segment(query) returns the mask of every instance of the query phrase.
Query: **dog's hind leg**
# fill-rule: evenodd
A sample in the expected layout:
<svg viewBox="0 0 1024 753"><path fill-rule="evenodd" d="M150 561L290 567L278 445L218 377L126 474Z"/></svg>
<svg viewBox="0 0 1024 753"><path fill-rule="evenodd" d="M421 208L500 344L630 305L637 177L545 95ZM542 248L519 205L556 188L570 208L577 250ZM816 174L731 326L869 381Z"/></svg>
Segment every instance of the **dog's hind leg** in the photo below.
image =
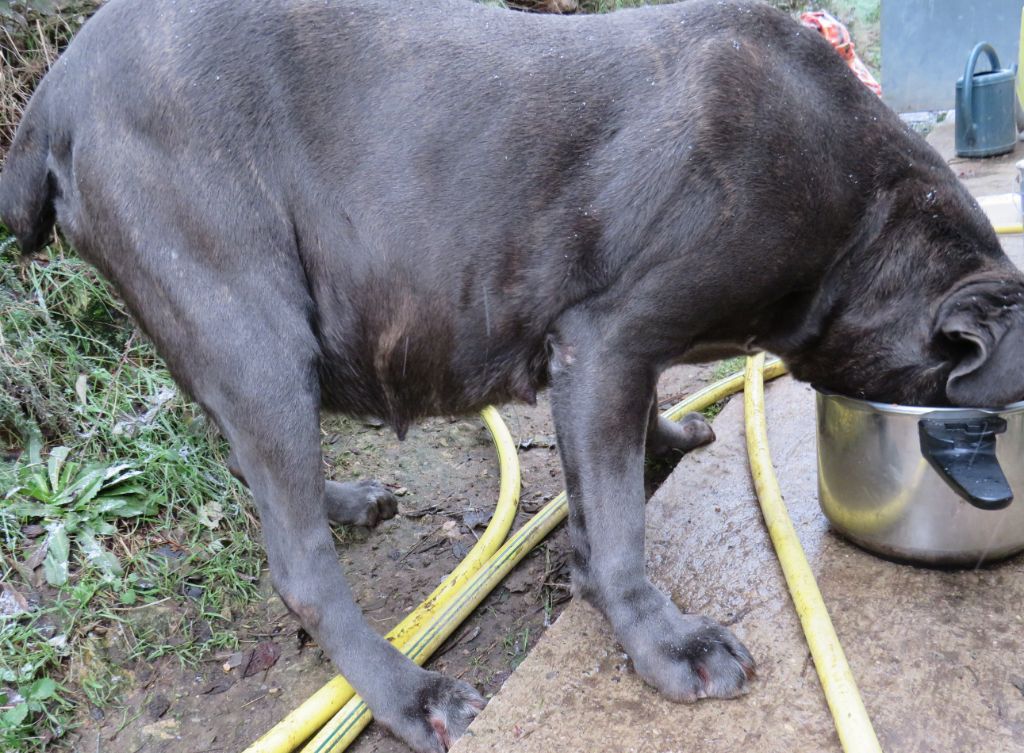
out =
<svg viewBox="0 0 1024 753"><path fill-rule="evenodd" d="M742 693L754 668L750 654L730 631L702 615L685 614L646 578L644 548L645 531L643 482L644 448L656 379L652 356L642 351L644 344L636 339L637 324L628 320L591 322L586 315L565 314L551 343L551 401L568 493L574 591L596 606L606 616L641 677L674 700L695 700L702 697L732 697Z"/></svg>
<svg viewBox="0 0 1024 753"><path fill-rule="evenodd" d="M188 380L200 384L197 396L211 411L230 442L238 468L248 483L259 511L272 579L281 597L368 704L375 717L416 750L439 753L460 735L484 702L470 685L418 668L367 625L343 577L329 529L319 441L319 395L315 345L310 334L303 337L301 307L283 300L269 303L279 338L272 332L248 332L244 323L239 330L226 332L224 324L260 320L253 312L222 311L219 330L198 326L190 345L193 354L204 353L204 375Z"/></svg>
<svg viewBox="0 0 1024 753"><path fill-rule="evenodd" d="M345 580L329 526L320 442L320 346L315 333L315 308L290 215L267 189L231 160L223 160L216 171L200 158L174 153L174 163L165 163L166 155L128 134L119 143L117 161L86 147L75 153L76 189L64 192L62 224L77 248L110 278L155 344L177 381L210 412L231 446L239 472L251 490L260 518L272 579L280 596L369 706L375 717L417 752L440 753L463 732L484 702L470 685L418 667L368 626Z"/></svg>
<svg viewBox="0 0 1024 753"><path fill-rule="evenodd" d="M715 441L714 432L704 416L695 412L687 414L678 422L672 421L661 416L658 407L658 400L656 394L652 401L648 418L646 441L646 450L649 455L656 456L680 455Z"/></svg>
<svg viewBox="0 0 1024 753"><path fill-rule="evenodd" d="M320 453L317 379L311 354L295 353L290 344L280 343L277 352L246 350L231 357L230 364L244 362L259 390L236 389L228 384L210 404L230 443L259 508L271 573L279 594L367 703L377 718L417 751L441 752L463 731L484 702L470 685L418 668L368 627L343 577L328 526Z"/></svg>
<svg viewBox="0 0 1024 753"><path fill-rule="evenodd" d="M370 480L343 482L325 480L324 503L328 519L334 524L373 527L386 520L393 518L397 513L397 499L380 481ZM248 485L233 451L226 462L230 472L244 484Z"/></svg>
<svg viewBox="0 0 1024 753"><path fill-rule="evenodd" d="M471 685L418 667L368 626L344 578L328 524L319 430L320 391L318 371L319 346L311 322L311 303L302 271L293 269L294 255L287 252L287 236L270 227L243 239L217 230L185 241L170 222L162 222L151 212L142 223L110 223L103 227L103 251L118 262L104 264L179 382L210 412L230 444L239 472L250 488L259 513L272 580L280 596L366 702L377 719L417 752L442 753L465 729L485 702ZM177 216L203 215L189 204L180 208ZM82 247L100 248L100 244L79 233Z"/></svg>

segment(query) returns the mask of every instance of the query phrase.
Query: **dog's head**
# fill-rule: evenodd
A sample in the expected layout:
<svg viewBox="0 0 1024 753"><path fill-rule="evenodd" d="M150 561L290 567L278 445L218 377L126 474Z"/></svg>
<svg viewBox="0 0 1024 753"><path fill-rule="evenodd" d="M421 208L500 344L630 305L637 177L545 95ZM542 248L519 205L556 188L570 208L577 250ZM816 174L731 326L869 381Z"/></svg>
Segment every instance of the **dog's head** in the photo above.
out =
<svg viewBox="0 0 1024 753"><path fill-rule="evenodd" d="M798 326L772 348L784 357L795 376L833 391L870 400L915 405L998 407L1024 399L1024 277L1003 253L993 229L976 204L950 174L950 180L928 185L921 182L908 183L876 202L849 245L834 263Z"/></svg>

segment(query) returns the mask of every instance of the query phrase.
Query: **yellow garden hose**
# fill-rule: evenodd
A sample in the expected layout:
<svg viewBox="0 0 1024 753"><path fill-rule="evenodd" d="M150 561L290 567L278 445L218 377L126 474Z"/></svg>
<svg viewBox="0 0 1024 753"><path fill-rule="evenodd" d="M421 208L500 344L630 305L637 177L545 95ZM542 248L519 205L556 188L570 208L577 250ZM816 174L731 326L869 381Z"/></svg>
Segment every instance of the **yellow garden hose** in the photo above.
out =
<svg viewBox="0 0 1024 753"><path fill-rule="evenodd" d="M764 354L747 358L745 385L745 417L748 454L753 480L764 518L804 631L843 749L847 753L881 753L881 749L803 549L794 529L778 486L768 448L762 373Z"/></svg>
<svg viewBox="0 0 1024 753"><path fill-rule="evenodd" d="M426 625L403 650L412 660L421 665L471 613L479 604L507 575L511 570L565 518L567 510L566 498L563 491L539 511L495 553L485 566L475 573L459 593L446 603L442 612ZM372 714L360 697L354 696L303 749L302 753L338 753L346 749L371 720Z"/></svg>
<svg viewBox="0 0 1024 753"><path fill-rule="evenodd" d="M488 406L480 414L490 433L498 454L500 473L499 495L494 515L481 537L463 560L419 606L387 634L388 640L402 649L429 624L460 591L472 574L481 568L506 538L517 513L521 484L517 450L511 435L496 409ZM247 749L244 753L290 753L324 725L354 694L352 687L340 674L325 685Z"/></svg>

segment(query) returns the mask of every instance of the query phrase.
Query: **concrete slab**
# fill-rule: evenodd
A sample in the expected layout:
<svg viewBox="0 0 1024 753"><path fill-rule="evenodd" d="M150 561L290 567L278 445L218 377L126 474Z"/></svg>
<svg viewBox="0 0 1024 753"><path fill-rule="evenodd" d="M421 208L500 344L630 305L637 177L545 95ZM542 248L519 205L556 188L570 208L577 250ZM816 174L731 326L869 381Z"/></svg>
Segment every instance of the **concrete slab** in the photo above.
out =
<svg viewBox="0 0 1024 753"><path fill-rule="evenodd" d="M454 748L455 753L504 751L578 753L601 750L637 753L775 753L839 751L839 743L781 573L762 522L746 464L741 400L732 400L715 422L718 442L685 458L648 505L648 560L651 577L680 604L730 624L759 660L759 676L742 699L676 706L638 680L601 617L580 601L572 603ZM885 750L906 753L960 752L1021 753L1024 745L1024 558L980 571L938 572L890 563L868 555L831 534L817 504L813 398L810 388L787 379L769 386L767 398L770 442L783 493Z"/></svg>

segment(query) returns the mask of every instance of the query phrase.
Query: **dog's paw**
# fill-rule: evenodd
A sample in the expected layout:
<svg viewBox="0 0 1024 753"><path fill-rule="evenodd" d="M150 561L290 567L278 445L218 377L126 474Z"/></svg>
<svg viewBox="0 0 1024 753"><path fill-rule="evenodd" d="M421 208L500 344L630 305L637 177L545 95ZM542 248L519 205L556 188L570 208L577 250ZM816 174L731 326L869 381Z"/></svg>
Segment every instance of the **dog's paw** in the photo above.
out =
<svg viewBox="0 0 1024 753"><path fill-rule="evenodd" d="M662 456L689 452L694 449L712 443L716 437L712 428L703 415L699 413L690 413L683 417L678 423L659 416L657 426L653 427L649 437L647 449L652 456Z"/></svg>
<svg viewBox="0 0 1024 753"><path fill-rule="evenodd" d="M662 641L657 648L660 659L642 675L647 682L657 688L673 701L692 702L702 698L733 698L745 693L749 682L755 675L755 663L749 652L731 631L708 618L686 615L683 620L693 620L693 628L674 640Z"/></svg>
<svg viewBox="0 0 1024 753"><path fill-rule="evenodd" d="M372 527L396 515L398 506L396 498L384 485L377 481L366 480L339 483L327 480L325 487L325 503L328 517L333 523L340 524Z"/></svg>
<svg viewBox="0 0 1024 753"><path fill-rule="evenodd" d="M679 702L691 702L704 698L734 698L746 692L748 684L755 674L755 663L750 653L731 631L709 618L696 615L684 615L665 597L662 608L644 615L619 636L638 674L648 683L672 700Z"/></svg>
<svg viewBox="0 0 1024 753"><path fill-rule="evenodd" d="M418 753L445 753L462 735L475 717L486 706L483 698L470 684L432 672L426 672L424 681L412 695L412 701L404 707L401 717L397 719L382 720L389 729Z"/></svg>

